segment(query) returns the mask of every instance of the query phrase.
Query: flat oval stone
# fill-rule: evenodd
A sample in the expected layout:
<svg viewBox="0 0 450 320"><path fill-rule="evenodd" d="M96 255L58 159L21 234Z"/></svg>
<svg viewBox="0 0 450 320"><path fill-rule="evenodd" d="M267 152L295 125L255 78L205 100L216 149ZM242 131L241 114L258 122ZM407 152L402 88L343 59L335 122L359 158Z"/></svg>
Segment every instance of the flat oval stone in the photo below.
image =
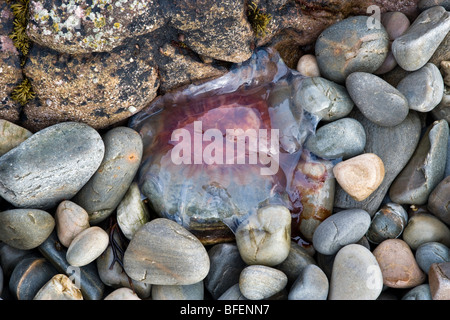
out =
<svg viewBox="0 0 450 320"><path fill-rule="evenodd" d="M12 209L6 211L0 212L0 240L17 249L26 250L32 249L37 247L46 240L53 230L55 226L55 220L48 212L37 209Z"/></svg>
<svg viewBox="0 0 450 320"><path fill-rule="evenodd" d="M333 214L322 222L317 228L313 236L313 247L319 252L325 255L332 255L339 251L343 247L349 244L355 243L362 238L369 228L371 221L370 216L366 211L359 209L348 209Z"/></svg>
<svg viewBox="0 0 450 320"><path fill-rule="evenodd" d="M327 159L334 159L341 158L346 159L363 153L366 141L366 136L364 128L357 120L350 118L343 118L327 124L319 128L314 135L310 136L306 142L306 148L319 157Z"/></svg>
<svg viewBox="0 0 450 320"><path fill-rule="evenodd" d="M345 87L332 81L326 79L322 77L311 77L303 80L300 88L295 94L294 99L307 111L325 121L333 121L345 117L350 113L354 106L354 104Z"/></svg>
<svg viewBox="0 0 450 320"><path fill-rule="evenodd" d="M282 272L271 267L259 265L252 265L245 268L240 274L239 285L240 290L244 297L250 300L260 300L268 298L283 290L287 284L287 276Z"/></svg>
<svg viewBox="0 0 450 320"><path fill-rule="evenodd" d="M450 248L450 229L444 223L434 216L429 214L423 213L415 213L410 219L408 223L403 232L402 239L410 246L412 250L415 250L421 245L428 242L440 242Z"/></svg>
<svg viewBox="0 0 450 320"><path fill-rule="evenodd" d="M0 119L0 156L6 153L10 150L17 146L31 136L32 132L18 125L4 119Z"/></svg>
<svg viewBox="0 0 450 320"><path fill-rule="evenodd" d="M384 285L393 288L411 288L422 284L426 279L426 275L420 268L416 261L409 245L404 241L400 239L387 239L381 243L374 249L373 254L377 260L382 272Z"/></svg>
<svg viewBox="0 0 450 320"><path fill-rule="evenodd" d="M438 184L433 190L429 196L427 206L428 210L432 213L437 217L448 225L450 225L450 206L449 202L450 188L450 174ZM448 158L446 162L450 162Z"/></svg>
<svg viewBox="0 0 450 320"><path fill-rule="evenodd" d="M379 187L383 180L385 175L385 169L382 159L375 154L371 153L365 153L337 163L333 169L333 173L339 185L351 196L358 201L362 201L368 197Z"/></svg>
<svg viewBox="0 0 450 320"><path fill-rule="evenodd" d="M87 212L81 207L75 203L69 200L63 200L58 206L56 210L55 216L56 228L57 234L60 241L65 247L69 247L70 244L73 239L78 234L82 231L90 227L89 222L89 217Z"/></svg>
<svg viewBox="0 0 450 320"><path fill-rule="evenodd" d="M393 182L390 188L389 193L391 200L399 204L409 204L422 205L426 203L429 196L433 190L443 178L446 162L447 150L447 146L449 135L449 124L444 120L440 120L434 122L425 133L411 158L406 166Z"/></svg>
<svg viewBox="0 0 450 320"><path fill-rule="evenodd" d="M102 228L95 226L86 229L79 233L72 241L67 251L66 256L67 261L70 265L79 267L84 266L90 263L96 259L104 252L107 247L109 243L109 236Z"/></svg>
<svg viewBox="0 0 450 320"><path fill-rule="evenodd" d="M296 67L297 71L301 73L303 75L309 77L319 77L320 75L320 71L318 66L316 57L314 55L310 54L306 54L302 56L301 56L298 62Z"/></svg>
<svg viewBox="0 0 450 320"><path fill-rule="evenodd" d="M445 10L442 6L436 6L422 12L415 20L403 35L394 40L392 44L392 51L399 65L404 69L408 71L414 71L419 69L425 65L430 59L450 29L450 13Z"/></svg>
<svg viewBox="0 0 450 320"><path fill-rule="evenodd" d="M258 209L255 215L251 215L248 219L242 222L238 227L235 234L237 247L243 260L249 265L259 264L269 266L273 266L279 264L285 260L289 254L291 230L291 216L290 212L286 207L278 205L271 205Z"/></svg>
<svg viewBox="0 0 450 320"><path fill-rule="evenodd" d="M402 206L395 203L387 203L380 208L380 210L375 213L373 217L369 228L367 232L366 236L369 241L373 243L378 244L387 239L391 239L398 238L402 233L407 224L408 220L408 214Z"/></svg>
<svg viewBox="0 0 450 320"><path fill-rule="evenodd" d="M195 283L204 279L208 273L210 268L210 262L206 249L199 240L183 227L174 221L164 218L157 218L147 223L138 230L130 242L125 252L123 261L125 272L133 279L147 283L166 285L186 285Z"/></svg>
<svg viewBox="0 0 450 320"><path fill-rule="evenodd" d="M81 292L70 279L66 275L62 274L57 274L50 279L37 293L32 300L84 300Z"/></svg>
<svg viewBox="0 0 450 320"><path fill-rule="evenodd" d="M430 241L432 242L427 242L420 245L416 250L415 254L415 258L418 264L423 271L428 274L430 268L433 263L450 262L450 249L442 243L436 242Z"/></svg>
<svg viewBox="0 0 450 320"><path fill-rule="evenodd" d="M327 300L329 288L329 282L327 276L317 265L311 264L306 266L301 273L290 289L288 297L288 300Z"/></svg>
<svg viewBox="0 0 450 320"><path fill-rule="evenodd" d="M373 300L377 299L381 292L383 287L383 280L380 268L373 254L368 249L361 245L357 244L350 244L339 250L334 260L330 281L329 293L328 300Z"/></svg>
<svg viewBox="0 0 450 320"><path fill-rule="evenodd" d="M103 299L106 300L141 300L136 293L134 293L132 289L128 288L118 288L109 294Z"/></svg>
<svg viewBox="0 0 450 320"><path fill-rule="evenodd" d="M83 186L95 172L103 159L104 151L104 144L98 132L86 124L71 122L66 122L51 126L36 133L12 150L0 158L0 196L17 207L32 207L38 209L51 208L61 201L72 198Z"/></svg>
<svg viewBox="0 0 450 320"><path fill-rule="evenodd" d="M441 74L437 66L432 63L427 63L425 66L407 75L398 83L397 88L406 98L408 101L409 109L421 112L428 112L435 108L442 100L444 93L444 82Z"/></svg>
<svg viewBox="0 0 450 320"><path fill-rule="evenodd" d="M105 145L105 154L103 160L98 169L92 177L83 187L72 200L85 209L89 213L90 224L97 224L105 219L115 210L130 186L139 167L142 158L143 146L141 136L134 130L127 127L117 127L110 130L102 137Z"/></svg>
<svg viewBox="0 0 450 320"><path fill-rule="evenodd" d="M322 32L317 39L315 46L315 52L320 71L323 77L338 83L344 83L345 79L350 73L358 71L371 73L377 70L383 63L389 50L389 37L384 27L380 25L380 28L369 28L367 16L353 16L331 25Z"/></svg>
<svg viewBox="0 0 450 320"><path fill-rule="evenodd" d="M408 291L402 298L402 300L432 300L430 288L428 283L427 283L415 287Z"/></svg>
<svg viewBox="0 0 450 320"><path fill-rule="evenodd" d="M152 300L204 300L204 285L202 280L200 282L189 285L152 285L151 296Z"/></svg>
<svg viewBox="0 0 450 320"><path fill-rule="evenodd" d="M387 82L376 75L365 72L352 72L346 79L346 87L349 94L355 104L365 117L371 121L381 126L395 126L399 124L405 119L409 112L408 101L404 95L398 90Z"/></svg>

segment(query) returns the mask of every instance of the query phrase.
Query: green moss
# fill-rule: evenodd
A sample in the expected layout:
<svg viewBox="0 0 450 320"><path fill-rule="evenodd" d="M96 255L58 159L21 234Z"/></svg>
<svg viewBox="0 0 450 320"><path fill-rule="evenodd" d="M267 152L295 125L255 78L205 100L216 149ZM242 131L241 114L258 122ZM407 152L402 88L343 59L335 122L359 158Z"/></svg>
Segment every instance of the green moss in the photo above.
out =
<svg viewBox="0 0 450 320"><path fill-rule="evenodd" d="M248 9L247 17L250 24L254 32L258 37L262 37L266 35L267 26L272 18L270 14L267 14L260 11L260 10L254 2L250 2Z"/></svg>
<svg viewBox="0 0 450 320"><path fill-rule="evenodd" d="M35 97L35 93L33 92L31 84L28 78L26 78L12 91L11 96L11 98L15 101L19 102L21 105L25 105L27 102Z"/></svg>

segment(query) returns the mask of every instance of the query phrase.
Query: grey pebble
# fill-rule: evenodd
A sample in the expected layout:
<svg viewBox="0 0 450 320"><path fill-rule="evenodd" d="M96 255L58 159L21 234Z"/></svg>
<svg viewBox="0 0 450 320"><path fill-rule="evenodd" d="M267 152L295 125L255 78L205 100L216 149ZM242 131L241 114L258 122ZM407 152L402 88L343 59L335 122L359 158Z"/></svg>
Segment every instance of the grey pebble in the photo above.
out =
<svg viewBox="0 0 450 320"><path fill-rule="evenodd" d="M312 255L304 248L298 244L292 241L289 253L286 259L280 264L275 266L275 268L283 272L288 278L288 283L291 284L296 280L304 268L311 264L317 264L314 258L314 255Z"/></svg>
<svg viewBox="0 0 450 320"><path fill-rule="evenodd" d="M409 245L412 250L415 250L421 245L428 242L438 242L450 247L450 231L449 227L440 220L434 216L430 214L422 213L416 213L410 218L408 223L403 233L402 237L405 242Z"/></svg>
<svg viewBox="0 0 450 320"><path fill-rule="evenodd" d="M104 151L104 143L96 130L85 124L72 122L64 122L46 128L36 133L12 150L0 157L0 196L17 207L31 207L37 209L45 209L53 207L58 203L63 200L72 198L94 174L103 159Z"/></svg>
<svg viewBox="0 0 450 320"><path fill-rule="evenodd" d="M236 283L225 291L217 300L248 300L241 292L239 287L239 283Z"/></svg>
<svg viewBox="0 0 450 320"><path fill-rule="evenodd" d="M363 127L357 120L350 118L343 118L327 124L317 129L315 135L310 136L306 142L306 148L319 157L327 159L336 159L341 158L346 159L363 153L366 142L366 135Z"/></svg>
<svg viewBox="0 0 450 320"><path fill-rule="evenodd" d="M329 288L329 284L328 279L326 275L318 266L312 264L305 267L299 276L290 289L288 297L288 300L326 300L328 295Z"/></svg>
<svg viewBox="0 0 450 320"><path fill-rule="evenodd" d="M433 190L430 195L428 199L427 207L429 211L441 220L448 225L450 225L450 174L438 184Z"/></svg>
<svg viewBox="0 0 450 320"><path fill-rule="evenodd" d="M448 122L450 122L450 89L449 87L445 87L445 89L443 97L441 101L436 107L431 110L431 115L432 115L434 119L438 120L443 119L447 121Z"/></svg>
<svg viewBox="0 0 450 320"><path fill-rule="evenodd" d="M348 209L333 214L324 220L316 229L312 242L315 249L319 252L326 255L331 255L336 253L343 247L349 244L355 243L365 235L370 225L371 221L370 215L366 211L359 209Z"/></svg>
<svg viewBox="0 0 450 320"><path fill-rule="evenodd" d="M152 300L204 300L204 285L202 280L200 282L189 285L152 285L151 296Z"/></svg>
<svg viewBox="0 0 450 320"><path fill-rule="evenodd" d="M260 265L252 265L243 269L240 275L239 286L241 292L248 300L259 300L266 299L280 292L286 287L288 279L284 273L274 268Z"/></svg>
<svg viewBox="0 0 450 320"><path fill-rule="evenodd" d="M97 224L104 220L115 210L130 186L139 167L142 158L143 146L141 136L134 130L127 127L117 127L110 130L102 137L105 145L105 152L103 160L99 167L93 176L83 187L72 200L86 210L89 215L89 220L91 225Z"/></svg>
<svg viewBox="0 0 450 320"><path fill-rule="evenodd" d="M354 72L347 77L346 82L346 87L353 101L360 111L371 121L381 126L395 126L401 123L406 117L409 111L407 99L400 91L376 75L365 72Z"/></svg>
<svg viewBox="0 0 450 320"><path fill-rule="evenodd" d="M430 288L428 283L426 283L417 286L411 289L403 296L401 300L432 300L432 298Z"/></svg>
<svg viewBox="0 0 450 320"><path fill-rule="evenodd" d="M392 51L398 64L404 69L408 71L414 71L419 69L425 65L430 59L450 29L450 13L445 10L442 6L435 6L423 11L415 20L407 31L401 36L394 40L392 44Z"/></svg>
<svg viewBox="0 0 450 320"><path fill-rule="evenodd" d="M450 11L450 0L420 0L417 5L419 10L423 11L435 6L440 6L444 7L447 11Z"/></svg>
<svg viewBox="0 0 450 320"><path fill-rule="evenodd" d="M373 217L369 228L366 235L368 240L374 244L378 244L387 239L394 239L399 237L402 233L407 224L408 220L408 214L402 206L395 203L387 203L380 208L380 210L375 213Z"/></svg>
<svg viewBox="0 0 450 320"><path fill-rule="evenodd" d="M66 258L70 265L78 267L84 266L92 262L100 256L104 252L107 247L109 243L109 237L107 233L101 228L97 226L92 226L80 232L72 241L70 245L67 250Z"/></svg>
<svg viewBox="0 0 450 320"><path fill-rule="evenodd" d="M397 89L405 96L408 101L409 109L421 112L428 112L435 108L442 100L444 91L444 82L441 74L438 68L432 63L428 63L418 70L411 73L401 80L397 86Z"/></svg>
<svg viewBox="0 0 450 320"><path fill-rule="evenodd" d="M445 245L439 242L430 241L432 242L427 242L422 244L416 249L415 256L417 262L420 267L424 272L428 274L430 268L433 263L450 262L450 249Z"/></svg>

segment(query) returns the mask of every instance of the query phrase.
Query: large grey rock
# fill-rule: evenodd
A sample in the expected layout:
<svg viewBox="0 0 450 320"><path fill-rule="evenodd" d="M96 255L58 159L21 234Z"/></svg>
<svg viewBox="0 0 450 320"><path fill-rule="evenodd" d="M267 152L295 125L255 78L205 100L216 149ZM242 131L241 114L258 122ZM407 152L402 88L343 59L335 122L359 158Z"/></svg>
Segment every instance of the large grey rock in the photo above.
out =
<svg viewBox="0 0 450 320"><path fill-rule="evenodd" d="M51 208L64 199L70 199L82 188L95 172L103 159L104 151L103 141L97 131L85 124L72 122L58 124L47 128L36 133L17 147L0 157L0 196L17 207L31 207L39 209Z"/></svg>

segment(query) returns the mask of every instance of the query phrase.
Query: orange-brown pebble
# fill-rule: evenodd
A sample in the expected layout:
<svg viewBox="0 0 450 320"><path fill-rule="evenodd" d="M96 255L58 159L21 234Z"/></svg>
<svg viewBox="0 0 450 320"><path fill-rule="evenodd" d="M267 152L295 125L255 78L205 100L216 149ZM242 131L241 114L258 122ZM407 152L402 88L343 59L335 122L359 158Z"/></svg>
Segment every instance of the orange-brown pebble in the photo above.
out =
<svg viewBox="0 0 450 320"><path fill-rule="evenodd" d="M428 273L429 279L429 284L432 297L433 300L450 300L450 262L445 262L441 263L433 263L430 268Z"/></svg>

